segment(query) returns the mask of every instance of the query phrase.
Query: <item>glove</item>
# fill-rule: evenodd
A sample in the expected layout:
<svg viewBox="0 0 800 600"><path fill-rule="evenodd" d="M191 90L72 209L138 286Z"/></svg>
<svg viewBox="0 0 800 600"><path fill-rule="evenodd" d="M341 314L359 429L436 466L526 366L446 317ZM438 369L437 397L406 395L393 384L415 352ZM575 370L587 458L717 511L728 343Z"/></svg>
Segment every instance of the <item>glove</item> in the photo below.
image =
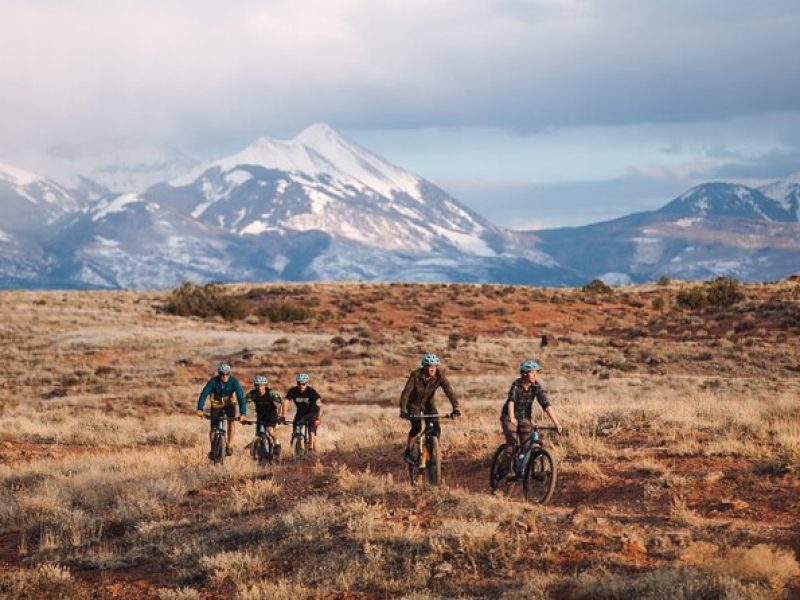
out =
<svg viewBox="0 0 800 600"><path fill-rule="evenodd" d="M200 418L204 418L205 414L202 410L197 410L196 412L196 416Z"/></svg>
<svg viewBox="0 0 800 600"><path fill-rule="evenodd" d="M408 411L404 409L401 409L400 412L400 418L403 419L407 419L409 418L408 413Z"/></svg>
<svg viewBox="0 0 800 600"><path fill-rule="evenodd" d="M451 413L451 418L457 418L463 415L459 409L454 409Z"/></svg>

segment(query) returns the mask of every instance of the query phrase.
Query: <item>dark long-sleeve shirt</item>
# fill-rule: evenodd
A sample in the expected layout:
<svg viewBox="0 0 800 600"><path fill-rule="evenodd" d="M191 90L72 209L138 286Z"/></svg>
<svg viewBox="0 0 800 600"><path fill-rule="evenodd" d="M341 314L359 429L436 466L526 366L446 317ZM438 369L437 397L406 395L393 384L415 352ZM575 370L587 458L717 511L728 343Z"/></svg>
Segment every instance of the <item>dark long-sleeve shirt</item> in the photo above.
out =
<svg viewBox="0 0 800 600"><path fill-rule="evenodd" d="M246 399L241 384L232 374L225 383L217 376L212 377L206 384L198 397L197 406L197 411L202 411L206 400L211 395L211 408L218 408L232 403L235 394L239 407L239 411L242 416L246 415Z"/></svg>
<svg viewBox="0 0 800 600"><path fill-rule="evenodd" d="M538 381L534 382L526 391L521 384L521 379L517 378L512 384L509 390L507 399L504 404L501 416L501 418L507 418L509 402L514 402L514 417L518 420L530 420L532 417L532 406L534 401L538 401L543 409L547 409L551 404L544 389Z"/></svg>
<svg viewBox="0 0 800 600"><path fill-rule="evenodd" d="M426 377L426 370L425 367L412 371L401 394L400 409L405 410L409 407L420 409L433 400L436 391L440 386L450 401L454 410L459 408L459 401L448 380L443 371L438 368L433 376L428 379Z"/></svg>

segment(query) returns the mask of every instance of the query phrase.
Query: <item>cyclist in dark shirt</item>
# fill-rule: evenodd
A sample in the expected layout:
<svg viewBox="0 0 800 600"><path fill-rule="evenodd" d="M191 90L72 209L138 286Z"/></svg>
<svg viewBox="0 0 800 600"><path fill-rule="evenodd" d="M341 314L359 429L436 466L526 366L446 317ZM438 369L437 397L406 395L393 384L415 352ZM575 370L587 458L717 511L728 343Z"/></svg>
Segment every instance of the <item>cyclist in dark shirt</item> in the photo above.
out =
<svg viewBox="0 0 800 600"><path fill-rule="evenodd" d="M501 423L506 442L511 449L515 444L525 440L532 430L532 408L534 401L537 401L560 433L562 428L555 415L549 399L538 378L538 373L542 368L536 361L526 360L520 364L520 377L513 382L509 390L508 395L501 412Z"/></svg>
<svg viewBox="0 0 800 600"><path fill-rule="evenodd" d="M408 434L407 443L404 455L405 462L412 464L414 460L411 449L422 431L422 421L421 414L437 415L438 413L434 398L436 390L441 387L450 401L453 409L451 415L456 418L461 415L458 399L449 382L443 370L439 369L440 359L434 354L427 353L422 357L421 368L412 371L401 394L400 407L400 417L411 421L411 428ZM440 435L440 425L437 418L430 418L426 420L436 436Z"/></svg>
<svg viewBox="0 0 800 600"><path fill-rule="evenodd" d="M231 366L225 363L219 363L217 375L208 381L199 395L196 408L197 415L202 418L204 414L203 409L207 398L211 396L210 423L209 441L213 440L213 431L218 425L223 415L227 418L228 424L226 455L230 456L233 451L233 442L235 434L236 406L233 397L238 401L240 415L239 419L244 421L246 413L246 404L244 392L239 382L231 373Z"/></svg>
<svg viewBox="0 0 800 600"><path fill-rule="evenodd" d="M322 407L322 398L313 387L308 385L309 377L307 373L299 373L296 377L297 385L288 390L286 394L286 399L295 402L296 411L293 423L295 433L299 434L298 430L304 423L308 429L309 439L309 452L316 452L316 436L318 427L321 423Z"/></svg>
<svg viewBox="0 0 800 600"><path fill-rule="evenodd" d="M283 399L277 391L268 387L268 381L265 376L259 375L254 378L253 385L253 389L248 392L247 399L255 405L257 418L257 427L263 426L275 445L274 452L276 457L280 455L281 451L281 446L280 442L277 438L275 429L276 425L284 420L284 414Z"/></svg>

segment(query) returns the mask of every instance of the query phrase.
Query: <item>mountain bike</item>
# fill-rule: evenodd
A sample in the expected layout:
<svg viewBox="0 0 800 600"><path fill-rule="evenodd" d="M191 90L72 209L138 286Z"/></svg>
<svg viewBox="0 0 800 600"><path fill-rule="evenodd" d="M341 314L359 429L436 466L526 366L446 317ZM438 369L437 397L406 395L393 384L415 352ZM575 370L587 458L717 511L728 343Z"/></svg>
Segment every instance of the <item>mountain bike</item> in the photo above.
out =
<svg viewBox="0 0 800 600"><path fill-rule="evenodd" d="M280 462L280 453L276 451L280 447L268 433L264 424L256 421L249 421L245 423L249 425L255 424L257 427L255 438L250 444L250 454L253 460L263 463ZM282 425L282 422L276 425Z"/></svg>
<svg viewBox="0 0 800 600"><path fill-rule="evenodd" d="M413 415L413 418L426 418L424 430L417 436L417 440L411 449L412 463L408 465L411 486L415 485L422 471L426 471L428 482L433 485L437 485L442 482L441 469L441 456L439 438L435 435L433 425L426 419L438 419L442 418L455 419L452 413L446 415L430 414Z"/></svg>
<svg viewBox="0 0 800 600"><path fill-rule="evenodd" d="M211 451L209 455L210 460L216 464L223 464L226 455L227 437L227 428L226 430L227 419L223 414L218 422L217 427L212 430L211 447ZM210 414L204 413L204 419L211 420ZM243 424L248 425L254 423L245 421Z"/></svg>
<svg viewBox="0 0 800 600"><path fill-rule="evenodd" d="M510 451L506 443L501 444L494 453L491 465L489 487L493 494L499 491L505 495L511 497L519 493L521 484L522 497L526 502L545 504L551 499L555 489L557 474L556 464L550 453L543 445L540 431L557 430L556 427L534 425L531 434L520 444L515 444Z"/></svg>
<svg viewBox="0 0 800 600"><path fill-rule="evenodd" d="M306 455L309 451L309 434L307 425L307 421L304 417L301 422L297 423L298 422L293 423L293 431L291 441L290 443L295 456Z"/></svg>

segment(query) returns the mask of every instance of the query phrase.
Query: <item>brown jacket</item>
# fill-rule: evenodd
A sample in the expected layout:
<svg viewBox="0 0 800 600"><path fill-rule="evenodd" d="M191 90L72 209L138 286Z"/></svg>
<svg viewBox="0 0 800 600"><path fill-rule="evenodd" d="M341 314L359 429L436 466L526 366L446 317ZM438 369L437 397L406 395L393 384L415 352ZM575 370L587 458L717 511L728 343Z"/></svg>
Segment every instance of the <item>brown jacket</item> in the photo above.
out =
<svg viewBox="0 0 800 600"><path fill-rule="evenodd" d="M432 378L426 381L425 374L425 367L412 371L401 394L400 409L405 410L410 407L418 410L433 400L437 388L441 387L451 403L454 410L459 408L459 402L447 378L442 370L438 369Z"/></svg>

